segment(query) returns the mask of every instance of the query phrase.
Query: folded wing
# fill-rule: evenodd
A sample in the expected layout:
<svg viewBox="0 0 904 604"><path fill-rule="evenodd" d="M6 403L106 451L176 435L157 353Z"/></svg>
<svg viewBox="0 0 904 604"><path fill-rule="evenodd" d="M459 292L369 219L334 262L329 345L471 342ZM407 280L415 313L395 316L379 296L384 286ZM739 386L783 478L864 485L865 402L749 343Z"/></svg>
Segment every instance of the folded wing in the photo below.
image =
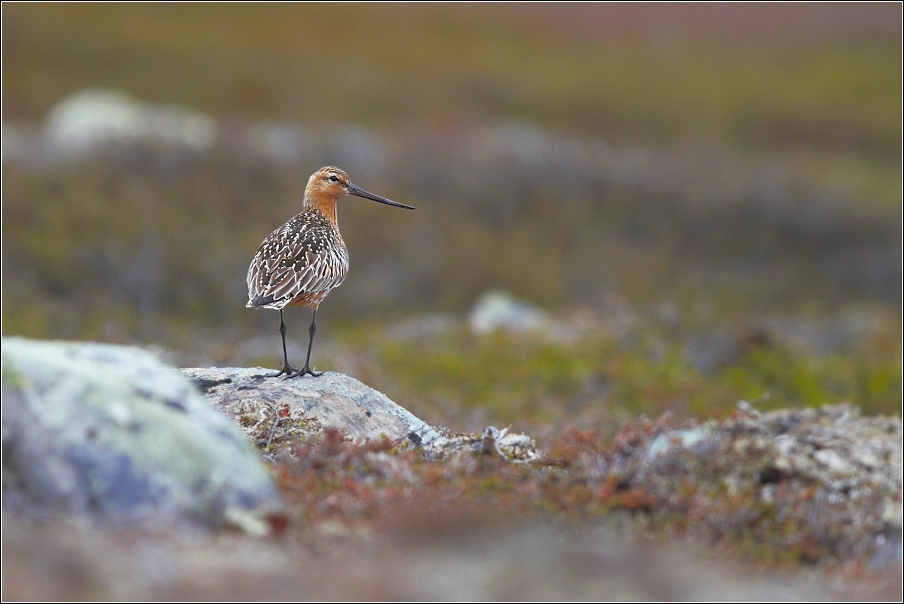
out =
<svg viewBox="0 0 904 604"><path fill-rule="evenodd" d="M261 245L248 270L247 279L249 300L246 306L281 309L298 297L307 294L325 293L341 284L348 272L348 258L347 251L336 230L318 214L302 213L269 235Z"/></svg>

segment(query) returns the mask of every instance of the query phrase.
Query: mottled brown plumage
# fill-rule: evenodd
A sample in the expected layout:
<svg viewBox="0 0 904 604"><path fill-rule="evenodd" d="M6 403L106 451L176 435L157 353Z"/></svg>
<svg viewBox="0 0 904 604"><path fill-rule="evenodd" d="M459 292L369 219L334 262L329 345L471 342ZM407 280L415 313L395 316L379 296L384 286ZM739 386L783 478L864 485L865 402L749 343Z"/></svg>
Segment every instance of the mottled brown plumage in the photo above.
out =
<svg viewBox="0 0 904 604"><path fill-rule="evenodd" d="M337 228L316 209L308 209L298 214L282 227L274 231L261 245L250 266L247 279L249 294L248 307L262 307L280 310L286 306L305 305L315 309L330 290L338 286L346 276L349 266L347 250Z"/></svg>
<svg viewBox="0 0 904 604"><path fill-rule="evenodd" d="M338 228L335 203L344 195L355 195L390 205L410 209L414 208L371 194L353 185L344 171L334 167L324 167L311 176L306 187L302 211L281 227L272 232L262 243L249 268L247 278L249 297L247 307L259 307L280 310L280 330L283 342L284 366L276 376L285 374L291 377L308 374L318 376L310 367L310 353L316 325L316 311L327 294L344 280L349 268L348 252ZM302 370L295 370L288 363L285 342L285 325L283 319L283 309L287 306L306 306L314 309L314 319L309 329L310 336L306 362Z"/></svg>

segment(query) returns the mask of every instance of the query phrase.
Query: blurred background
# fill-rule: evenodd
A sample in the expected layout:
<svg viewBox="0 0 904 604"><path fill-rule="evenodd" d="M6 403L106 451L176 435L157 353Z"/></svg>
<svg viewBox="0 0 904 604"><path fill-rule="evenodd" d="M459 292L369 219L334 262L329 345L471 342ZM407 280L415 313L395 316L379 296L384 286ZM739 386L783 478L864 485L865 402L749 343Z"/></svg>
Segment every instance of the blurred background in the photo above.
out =
<svg viewBox="0 0 904 604"><path fill-rule="evenodd" d="M147 345L177 364L281 364L277 312L245 309L247 265L265 236L298 212L306 178L322 165L339 165L362 188L418 208L406 213L351 197L340 202L340 224L352 258L349 278L323 303L313 355L318 368L345 371L383 391L427 421L465 430L506 422L539 434L571 424L609 431L620 419L641 413L707 417L732 410L740 398L764 408L852 401L869 413L901 414L902 182L902 25L900 5L886 4L644 5L402 5L4 4L2 10L2 333ZM297 365L307 343L308 310L287 311L292 362Z"/></svg>

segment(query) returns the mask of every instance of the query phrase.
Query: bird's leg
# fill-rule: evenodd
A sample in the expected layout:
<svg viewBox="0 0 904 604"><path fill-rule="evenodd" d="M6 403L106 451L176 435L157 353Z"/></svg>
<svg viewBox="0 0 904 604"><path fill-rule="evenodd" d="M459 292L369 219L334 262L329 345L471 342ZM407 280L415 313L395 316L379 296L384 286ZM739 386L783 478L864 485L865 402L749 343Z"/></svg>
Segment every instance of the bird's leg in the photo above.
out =
<svg viewBox="0 0 904 604"><path fill-rule="evenodd" d="M278 377L282 375L290 375L297 371L297 370L290 366L287 359L286 341L285 340L286 329L283 318L283 310L280 308L280 331L282 338L282 345L284 353L284 363L280 372L274 375L266 377Z"/></svg>
<svg viewBox="0 0 904 604"><path fill-rule="evenodd" d="M313 339L316 329L316 308L315 308L311 323L309 330L310 337L306 360L304 367L292 375L292 377L304 376L308 374L317 377L323 375L323 372L318 373L313 371L310 367L310 359Z"/></svg>

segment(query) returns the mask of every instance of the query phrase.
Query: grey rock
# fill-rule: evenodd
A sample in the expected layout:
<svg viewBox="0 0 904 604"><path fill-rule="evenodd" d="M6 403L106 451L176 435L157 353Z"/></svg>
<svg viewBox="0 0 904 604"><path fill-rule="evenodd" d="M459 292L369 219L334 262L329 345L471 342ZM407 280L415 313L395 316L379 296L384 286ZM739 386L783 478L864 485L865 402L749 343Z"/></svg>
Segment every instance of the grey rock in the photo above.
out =
<svg viewBox="0 0 904 604"><path fill-rule="evenodd" d="M724 421L672 428L666 421L651 426L648 435L632 444L624 439L617 453L604 456L606 465L624 486L637 486L666 500L691 483L704 498L724 491L749 494L758 504L779 509L783 518L797 522L802 534L829 545L826 549L839 560L872 559L874 566L901 558L900 539L902 524L902 422L896 417L861 417L859 408L848 404L758 413L749 403L738 405L741 412ZM756 507L745 504L726 509L720 518L710 517L709 526L746 527L747 518L760 513Z"/></svg>
<svg viewBox="0 0 904 604"><path fill-rule="evenodd" d="M424 457L432 461L444 460L449 461L473 458L476 454L485 454L497 455L502 459L514 463L528 463L541 459L541 452L533 439L526 435L512 432L507 427L501 430L489 425L481 434L445 434L440 438L433 441L424 447Z"/></svg>
<svg viewBox="0 0 904 604"><path fill-rule="evenodd" d="M549 325L550 320L547 313L539 307L516 298L501 290L491 290L479 298L475 304L469 316L469 321L472 331L478 334L485 334L497 329L501 329L513 332L528 332L541 330Z"/></svg>
<svg viewBox="0 0 904 604"><path fill-rule="evenodd" d="M278 494L260 460L228 418L213 410L179 371L158 361L152 354L139 349L108 344L38 341L12 337L2 340L2 428L4 505L30 512L87 516L120 524L192 520L207 526L236 525L253 532L265 532L268 525L261 519L280 505Z"/></svg>
<svg viewBox="0 0 904 604"><path fill-rule="evenodd" d="M361 441L386 437L393 440L406 438L415 445L428 444L441 437L433 428L379 392L348 376L333 372L326 372L321 377L269 378L276 371L258 368L183 368L183 373L194 381L211 404L228 415L241 426L253 443L259 447L287 441L291 438L316 433L325 426L343 429L351 439ZM281 433L276 417L281 417L280 424L284 421L287 430Z"/></svg>
<svg viewBox="0 0 904 604"><path fill-rule="evenodd" d="M178 105L156 105L136 100L118 90L86 89L75 93L64 99L48 113L44 126L44 134L48 144L56 151L68 154L79 154L104 144L115 143L155 142L175 145L197 150L205 150L211 146L217 136L217 129L214 119L204 114Z"/></svg>
<svg viewBox="0 0 904 604"><path fill-rule="evenodd" d="M262 121L256 123L249 128L248 139L248 146L251 151L263 157L278 163L291 163L300 160L308 150L316 148L316 144L312 137L297 124L291 121Z"/></svg>

